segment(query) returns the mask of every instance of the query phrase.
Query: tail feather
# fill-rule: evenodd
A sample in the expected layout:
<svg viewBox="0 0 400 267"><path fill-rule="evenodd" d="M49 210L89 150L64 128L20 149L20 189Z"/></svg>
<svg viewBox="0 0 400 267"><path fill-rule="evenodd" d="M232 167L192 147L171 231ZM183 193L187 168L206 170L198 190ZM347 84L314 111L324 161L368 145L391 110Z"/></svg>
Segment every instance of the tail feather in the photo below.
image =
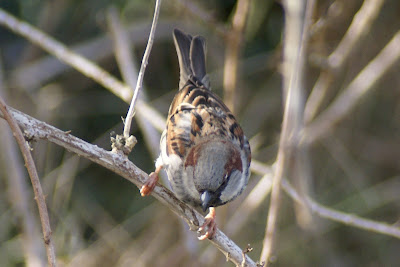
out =
<svg viewBox="0 0 400 267"><path fill-rule="evenodd" d="M191 68L193 72L193 75L199 79L201 81L204 77L206 75L205 56L205 46L206 48L205 40L203 37L199 36L195 36L192 40L190 48L190 54Z"/></svg>
<svg viewBox="0 0 400 267"><path fill-rule="evenodd" d="M205 60L206 46L206 42L204 38L200 36L191 37L193 36L184 33L176 28L173 33L174 41L177 52L180 69L180 77L179 88L181 88L185 85L192 75L198 79L207 88L209 88L209 83L208 76L206 73L206 65Z"/></svg>

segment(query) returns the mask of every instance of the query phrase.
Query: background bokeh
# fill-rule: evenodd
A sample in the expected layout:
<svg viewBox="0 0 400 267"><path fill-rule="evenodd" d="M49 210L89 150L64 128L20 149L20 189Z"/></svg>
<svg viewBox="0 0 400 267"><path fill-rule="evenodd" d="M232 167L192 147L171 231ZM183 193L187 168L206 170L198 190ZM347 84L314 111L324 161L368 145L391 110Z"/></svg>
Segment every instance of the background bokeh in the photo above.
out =
<svg viewBox="0 0 400 267"><path fill-rule="evenodd" d="M198 242L194 232L167 208L151 197L141 198L136 186L107 170L46 141L37 141L31 146L48 205L59 266L234 266L209 242ZM316 201L337 210L400 226L400 65L397 61L357 103L353 110L323 138L312 144L309 149L311 171L307 190ZM59 61L25 39L0 26L0 57L3 79L0 91L9 105L105 149L110 149L110 132L122 133L122 117L126 115L128 104L89 78ZM252 145L253 159L270 166L276 158L282 119L282 38L284 30L284 11L279 1L252 0L240 54L237 81L237 96L234 111ZM140 0L84 0L1 0L0 8L33 25L95 62L122 80L116 59L107 15L114 6L124 26L136 35L130 34L135 65L139 68L154 11L154 1ZM299 223L292 199L283 193L279 217L274 266L398 266L400 259L400 239L348 226L313 216L311 221ZM148 104L165 116L178 84L179 72L176 54L172 39L172 30L176 27L192 34L200 34L206 37L208 44L207 64L213 90L224 97L223 82L224 54L228 41L224 36L230 29L236 1L163 0L155 41L144 78L145 92ZM319 76L328 74L327 91L316 114L324 110L383 48L400 28L400 0L386 0L356 49L350 52L340 70L330 74L323 61L335 50L364 1L358 0L316 0L306 56L305 96L309 96ZM36 205L23 161L4 121L0 119L0 266L44 266L46 259ZM259 173L253 173L247 189L236 201L217 209L218 226L242 248L250 244L255 249L248 255L257 261L261 252L269 203L269 195L256 206L244 225L233 231L240 205L262 177ZM132 133L139 140L129 158L147 173L154 171L154 158L138 126L134 122ZM296 174L288 179L296 184ZM28 217L20 215L23 210L28 211ZM21 229L29 229L29 235L23 234Z"/></svg>

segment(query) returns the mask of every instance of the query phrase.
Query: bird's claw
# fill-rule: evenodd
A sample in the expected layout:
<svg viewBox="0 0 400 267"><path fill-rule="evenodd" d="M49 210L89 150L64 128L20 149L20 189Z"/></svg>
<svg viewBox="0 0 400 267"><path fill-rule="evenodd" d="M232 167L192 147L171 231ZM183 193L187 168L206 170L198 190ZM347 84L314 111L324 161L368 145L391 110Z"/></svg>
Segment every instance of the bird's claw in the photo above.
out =
<svg viewBox="0 0 400 267"><path fill-rule="evenodd" d="M202 226L197 231L200 236L198 236L198 239L202 241L203 240L208 239L206 238L211 239L215 236L217 227L216 226L215 216L208 214L205 218L205 220Z"/></svg>
<svg viewBox="0 0 400 267"><path fill-rule="evenodd" d="M153 190L155 187L159 178L158 179L158 174L155 172L151 172L149 176L144 185L141 187L140 192L140 193L142 197L150 195Z"/></svg>

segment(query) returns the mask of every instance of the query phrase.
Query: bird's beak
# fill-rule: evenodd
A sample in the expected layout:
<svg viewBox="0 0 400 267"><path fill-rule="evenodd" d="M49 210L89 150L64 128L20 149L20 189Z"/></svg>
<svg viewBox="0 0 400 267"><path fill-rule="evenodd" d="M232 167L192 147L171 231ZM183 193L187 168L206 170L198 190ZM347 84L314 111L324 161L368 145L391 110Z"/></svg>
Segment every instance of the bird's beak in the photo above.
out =
<svg viewBox="0 0 400 267"><path fill-rule="evenodd" d="M202 193L201 198L202 204L202 208L204 212L209 208L209 203L211 200L212 196L210 192L208 191L204 191L206 192Z"/></svg>

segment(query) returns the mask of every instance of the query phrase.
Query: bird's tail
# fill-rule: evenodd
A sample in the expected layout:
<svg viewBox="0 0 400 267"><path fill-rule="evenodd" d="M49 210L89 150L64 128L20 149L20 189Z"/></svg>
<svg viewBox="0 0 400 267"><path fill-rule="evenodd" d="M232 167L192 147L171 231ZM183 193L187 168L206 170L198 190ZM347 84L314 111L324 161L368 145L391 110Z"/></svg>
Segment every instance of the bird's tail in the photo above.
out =
<svg viewBox="0 0 400 267"><path fill-rule="evenodd" d="M173 33L173 37L178 57L180 69L180 77L179 88L181 89L187 82L192 77L201 82L206 88L210 88L209 83L208 75L206 73L206 64L205 60L206 48L206 43L205 39L201 36L192 36L181 31L176 28Z"/></svg>

